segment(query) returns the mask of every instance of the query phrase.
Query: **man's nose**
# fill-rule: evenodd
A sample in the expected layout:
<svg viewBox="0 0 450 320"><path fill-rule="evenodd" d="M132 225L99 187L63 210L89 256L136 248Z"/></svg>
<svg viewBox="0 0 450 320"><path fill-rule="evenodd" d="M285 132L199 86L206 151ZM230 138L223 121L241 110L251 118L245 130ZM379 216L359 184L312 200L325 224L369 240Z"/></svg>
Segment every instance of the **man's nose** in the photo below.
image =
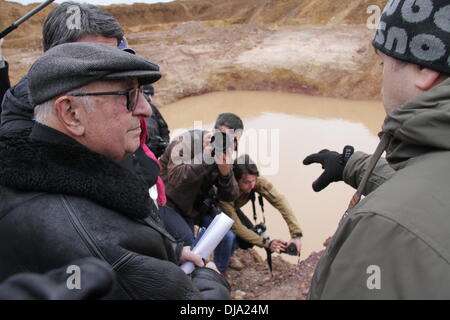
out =
<svg viewBox="0 0 450 320"><path fill-rule="evenodd" d="M152 114L152 109L149 103L145 98L143 95L143 93L139 93L137 104L135 109L133 113L135 116L146 117L150 117Z"/></svg>

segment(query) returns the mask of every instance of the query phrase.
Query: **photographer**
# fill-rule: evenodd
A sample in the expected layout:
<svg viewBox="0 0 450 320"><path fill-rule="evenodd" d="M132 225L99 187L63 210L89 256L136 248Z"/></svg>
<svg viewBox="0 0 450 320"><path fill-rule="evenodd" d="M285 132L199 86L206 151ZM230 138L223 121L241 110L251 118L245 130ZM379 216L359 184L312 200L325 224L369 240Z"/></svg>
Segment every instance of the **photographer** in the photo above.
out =
<svg viewBox="0 0 450 320"><path fill-rule="evenodd" d="M217 189L217 198L222 201L233 201L238 195L238 187L232 171L232 155L234 151L230 148L225 153L217 152L212 156L214 150L211 141L212 136L218 132L225 133L228 129L234 132L234 141L236 145L243 129L243 124L240 118L233 114L226 113L219 115L214 130L210 133L198 130L192 130L187 132L174 140L165 151L160 160L162 168L161 175L165 183L168 205L177 211L188 221L191 226L199 222L198 211L194 207L197 197L201 196L202 190L210 190L214 185ZM204 161L208 159L213 161Z"/></svg>
<svg viewBox="0 0 450 320"><path fill-rule="evenodd" d="M240 193L239 197L233 202L220 202L220 208L235 221L231 229L236 233L238 245L242 249L247 249L253 247L254 245L267 248L272 252L285 252L289 246L289 254L293 254L300 255L301 249L301 242L302 232L292 210L283 196L277 192L273 185L266 179L260 176L257 166L253 162L248 155L241 155L235 162L233 169L235 177L238 182ZM255 193L258 193L260 198L260 205L263 205L263 198L265 199L280 212L287 224L290 232L291 240L287 241L283 241L278 239L270 240L265 234L265 225L261 224L254 226L242 211L241 208L251 200L253 201L253 208L254 210ZM256 211L254 211L254 218L256 223ZM293 249L292 243L294 245L296 250Z"/></svg>
<svg viewBox="0 0 450 320"><path fill-rule="evenodd" d="M2 107L1 107L4 95L6 91L10 88L9 71L8 72L9 66L7 62L2 55L2 47L4 39L0 39L0 115L1 113Z"/></svg>
<svg viewBox="0 0 450 320"><path fill-rule="evenodd" d="M238 197L238 186L232 170L232 155L237 146L237 142L241 135L243 128L242 120L236 115L229 113L225 113L218 116L213 132L193 130L187 132L174 140L169 146L160 159L162 169L160 174L166 185L167 205L179 213L190 226L191 230L185 230L186 236L194 230L194 225L207 226L212 220L217 212L214 208L216 201L232 201ZM228 266L220 263L221 259L222 246L234 241L234 234L229 232L216 250L215 261L220 272ZM162 218L168 229L180 229L180 225L163 216ZM225 261L230 260L226 257Z"/></svg>

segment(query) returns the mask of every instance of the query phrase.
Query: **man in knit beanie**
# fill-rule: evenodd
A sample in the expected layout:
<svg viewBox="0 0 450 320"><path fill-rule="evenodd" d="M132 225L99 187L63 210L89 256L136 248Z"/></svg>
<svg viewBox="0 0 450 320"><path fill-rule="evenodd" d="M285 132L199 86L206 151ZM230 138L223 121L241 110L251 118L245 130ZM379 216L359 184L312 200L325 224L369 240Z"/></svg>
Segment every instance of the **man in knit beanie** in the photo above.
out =
<svg viewBox="0 0 450 320"><path fill-rule="evenodd" d="M314 273L309 299L450 299L450 201L450 2L443 0L390 0L385 8L373 43L383 68L383 103L387 114L380 135L381 140L378 148L372 156L345 147L343 154L327 150L305 157L304 164L321 163L325 171L313 184L314 191L320 191L334 181L343 181L358 189ZM386 157L380 159L382 152L386 152Z"/></svg>

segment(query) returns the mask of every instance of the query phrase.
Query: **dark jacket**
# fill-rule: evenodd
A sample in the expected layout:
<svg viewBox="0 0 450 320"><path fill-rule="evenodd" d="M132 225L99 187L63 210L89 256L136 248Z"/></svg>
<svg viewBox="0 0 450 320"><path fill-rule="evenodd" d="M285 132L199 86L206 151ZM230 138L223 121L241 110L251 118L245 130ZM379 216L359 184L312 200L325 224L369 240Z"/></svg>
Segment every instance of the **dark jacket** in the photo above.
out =
<svg viewBox="0 0 450 320"><path fill-rule="evenodd" d="M0 138L0 250L0 281L18 272L44 273L67 264L79 258L93 256L107 262L116 273L117 283L106 298L123 299L223 299L229 297L229 287L224 278L212 270L203 268L194 272L192 280L177 266L181 248L162 226L149 197L147 184L130 171L102 155L93 152L66 136L50 128L35 125L31 134L27 131ZM43 139L42 131L52 137Z"/></svg>
<svg viewBox="0 0 450 320"><path fill-rule="evenodd" d="M0 61L0 113L1 115L2 107L2 103L5 92L10 88L9 71L9 66L7 62L3 60L4 61Z"/></svg>
<svg viewBox="0 0 450 320"><path fill-rule="evenodd" d="M152 109L152 116L146 119L147 129L148 130L147 139L146 143L149 148L155 155L158 158L163 154L169 144L170 140L170 132L167 124L163 117L157 108L154 104L150 102L150 105Z"/></svg>
<svg viewBox="0 0 450 320"><path fill-rule="evenodd" d="M27 128L31 128L33 125L34 109L28 99L28 77L24 76L16 85L12 87L6 92L3 100L0 121L0 136L10 132L20 131Z"/></svg>
<svg viewBox="0 0 450 320"><path fill-rule="evenodd" d="M98 259L92 257L88 257L71 262L69 265L50 271L45 274L25 273L15 274L0 284L0 300L74 300L97 299L104 297L111 289L115 280L115 275L110 266L106 263ZM75 266L79 270L73 269ZM79 280L74 279L79 276Z"/></svg>
<svg viewBox="0 0 450 320"><path fill-rule="evenodd" d="M201 131L197 130L187 132L173 141L166 150L160 159L162 169L161 176L165 183L168 205L177 211L183 216L187 218L191 218L198 215L198 211L194 209L194 204L200 195L202 191L208 190L214 186L217 188L217 200L229 202L234 201L239 195L239 189L233 173L226 177L221 176L216 164L207 164L203 162L201 149L202 137ZM190 151L189 155L182 154L184 150ZM198 143L200 144L196 149L193 145ZM201 152L194 154L197 148Z"/></svg>

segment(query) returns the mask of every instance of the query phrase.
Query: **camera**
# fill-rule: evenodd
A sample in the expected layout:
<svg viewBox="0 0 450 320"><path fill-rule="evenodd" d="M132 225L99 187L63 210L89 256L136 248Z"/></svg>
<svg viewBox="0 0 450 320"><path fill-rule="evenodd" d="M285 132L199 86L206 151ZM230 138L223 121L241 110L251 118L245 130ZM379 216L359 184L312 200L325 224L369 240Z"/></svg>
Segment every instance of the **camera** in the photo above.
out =
<svg viewBox="0 0 450 320"><path fill-rule="evenodd" d="M150 141L149 146L150 150L154 153L157 158L159 158L165 151L169 144L168 142L164 140L161 136L154 136Z"/></svg>
<svg viewBox="0 0 450 320"><path fill-rule="evenodd" d="M228 134L223 132L218 131L216 132L215 132L210 141L213 147L211 154L212 157L214 157L216 153L216 149L218 153L220 153L225 154L228 149L232 147L234 142L234 138Z"/></svg>
<svg viewBox="0 0 450 320"><path fill-rule="evenodd" d="M268 235L265 232L267 229L266 225L264 223L260 223L256 225L252 228L253 231L262 237L267 240L270 239Z"/></svg>
<svg viewBox="0 0 450 320"><path fill-rule="evenodd" d="M201 205L201 209L200 209L203 214L206 214L211 216L214 217L222 212L221 211L219 208L218 208L216 200L212 198L205 198L202 203Z"/></svg>
<svg viewBox="0 0 450 320"><path fill-rule="evenodd" d="M267 228L265 224L263 223L259 223L252 228L253 231L265 239L268 240L270 239L268 235L266 233ZM280 253L284 253L293 256L297 256L298 254L297 248L295 244L293 243L291 243L285 250L280 252Z"/></svg>
<svg viewBox="0 0 450 320"><path fill-rule="evenodd" d="M202 192L196 199L194 205L195 210L201 215L209 215L213 217L214 217L222 212L218 206L218 203L217 196L213 188L211 188L206 192Z"/></svg>
<svg viewBox="0 0 450 320"><path fill-rule="evenodd" d="M292 256L296 256L298 255L297 248L294 243L292 243L283 251L281 251L281 253L285 253Z"/></svg>

